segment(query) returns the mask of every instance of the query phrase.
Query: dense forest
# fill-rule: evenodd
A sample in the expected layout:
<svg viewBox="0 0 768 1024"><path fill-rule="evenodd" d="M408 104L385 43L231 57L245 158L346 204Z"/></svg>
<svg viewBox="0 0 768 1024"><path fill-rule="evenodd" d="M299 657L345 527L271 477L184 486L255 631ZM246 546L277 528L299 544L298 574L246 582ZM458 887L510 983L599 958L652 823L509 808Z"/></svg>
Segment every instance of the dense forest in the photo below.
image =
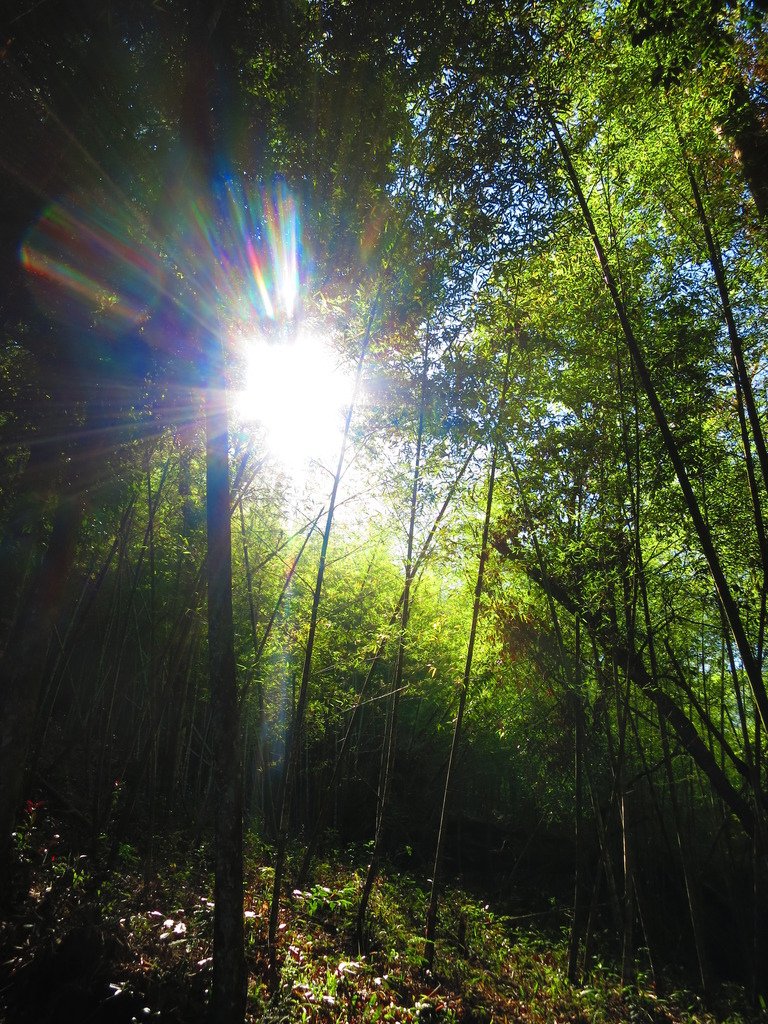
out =
<svg viewBox="0 0 768 1024"><path fill-rule="evenodd" d="M734 1021L761 1014L768 998L768 699L764 666L768 617L768 7L757 0L448 0L439 7L421 0L8 0L0 17L0 368L0 1015L11 1021L455 1021Z"/></svg>

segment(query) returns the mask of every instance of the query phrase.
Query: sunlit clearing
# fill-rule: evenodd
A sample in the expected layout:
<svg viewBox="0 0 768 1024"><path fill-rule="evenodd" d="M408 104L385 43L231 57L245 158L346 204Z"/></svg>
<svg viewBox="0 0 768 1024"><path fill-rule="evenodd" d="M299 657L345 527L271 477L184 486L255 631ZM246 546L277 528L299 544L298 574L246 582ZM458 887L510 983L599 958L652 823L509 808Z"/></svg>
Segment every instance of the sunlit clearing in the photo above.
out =
<svg viewBox="0 0 768 1024"><path fill-rule="evenodd" d="M257 421L265 429L267 446L284 470L296 480L302 476L311 461L334 469L342 439L345 413L352 398L354 382L351 374L342 369L327 340L315 333L300 332L295 339L274 345L258 338L245 343L245 360L244 387L235 397L236 410L243 421Z"/></svg>

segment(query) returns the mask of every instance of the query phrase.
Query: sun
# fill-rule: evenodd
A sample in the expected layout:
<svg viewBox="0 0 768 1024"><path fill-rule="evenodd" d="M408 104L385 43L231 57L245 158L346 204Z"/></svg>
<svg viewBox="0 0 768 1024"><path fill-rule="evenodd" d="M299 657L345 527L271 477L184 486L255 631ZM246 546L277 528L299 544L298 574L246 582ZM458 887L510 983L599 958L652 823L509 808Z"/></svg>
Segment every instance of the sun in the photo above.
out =
<svg viewBox="0 0 768 1024"><path fill-rule="evenodd" d="M257 422L264 429L267 446L284 471L295 479L303 475L313 462L328 467L335 464L342 438L345 413L352 399L354 384L352 375L344 370L328 339L318 332L305 329L289 340L274 344L258 336L243 343L244 370L242 387L235 395L235 410L243 422Z"/></svg>

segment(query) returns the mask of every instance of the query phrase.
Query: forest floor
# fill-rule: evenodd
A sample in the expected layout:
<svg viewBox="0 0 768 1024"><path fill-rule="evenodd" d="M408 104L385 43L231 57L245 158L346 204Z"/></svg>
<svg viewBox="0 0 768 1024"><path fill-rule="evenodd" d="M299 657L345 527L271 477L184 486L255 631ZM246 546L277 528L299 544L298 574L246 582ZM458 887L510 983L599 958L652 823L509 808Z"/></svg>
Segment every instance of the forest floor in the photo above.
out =
<svg viewBox="0 0 768 1024"><path fill-rule="evenodd" d="M455 888L442 898L434 973L424 972L422 931L428 896L426 880L392 872L381 877L371 897L368 956L358 955L353 927L365 869L359 860L341 857L315 866L311 887L293 892L280 917L280 978L276 988L268 985L266 929L273 874L266 851L253 840L247 852L246 936L249 979L247 1020L279 1024L290 1022L499 1022L598 1024L715 1024L768 1020L749 1011L742 992L732 987L722 989L706 1010L694 993L655 983L641 972L633 986L622 986L615 970L596 962L581 985L570 985L566 976L567 949L563 931L546 934L524 921L495 913L492 907ZM212 886L209 853L204 845L190 854L188 837L168 836L155 840L151 863L127 842L116 847L114 868L107 874L64 836L64 826L31 804L18 838L19 875L14 910L0 921L0 1020L13 1024L128 1024L154 1021L181 1024L203 1023L211 976Z"/></svg>

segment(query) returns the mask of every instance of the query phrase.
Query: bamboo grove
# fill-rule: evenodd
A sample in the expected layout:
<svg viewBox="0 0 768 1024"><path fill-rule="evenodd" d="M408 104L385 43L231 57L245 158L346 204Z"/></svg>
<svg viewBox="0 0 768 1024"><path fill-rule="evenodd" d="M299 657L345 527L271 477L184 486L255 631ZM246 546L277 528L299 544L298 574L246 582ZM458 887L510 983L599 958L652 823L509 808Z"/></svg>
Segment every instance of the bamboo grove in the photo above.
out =
<svg viewBox="0 0 768 1024"><path fill-rule="evenodd" d="M441 885L458 872L501 898L545 892L568 912L572 981L602 945L619 957L627 981L640 964L682 962L703 990L726 977L763 989L767 890L765 633L768 614L768 463L765 358L768 131L765 11L760 3L636 0L588 6L455 0L437 20L429 4L313 3L19 5L6 20L2 58L2 286L0 820L5 901L14 899L12 834L26 800L43 798L77 821L106 870L129 838L142 835L146 877L158 870L151 836L175 828L196 845L216 831L218 1020L242 1020L242 825L268 843L275 873L268 932L273 969L279 969L279 909L322 851L354 847L367 864L356 923L360 951L380 941L367 902L384 863L432 879L423 958L434 965ZM257 426L241 421L233 398L243 371L231 339L247 314L278 348L303 321L328 338L352 385L331 457L300 484L291 481ZM295 216L300 294L282 295L276 273L255 289L254 262L284 257L268 226Z"/></svg>

